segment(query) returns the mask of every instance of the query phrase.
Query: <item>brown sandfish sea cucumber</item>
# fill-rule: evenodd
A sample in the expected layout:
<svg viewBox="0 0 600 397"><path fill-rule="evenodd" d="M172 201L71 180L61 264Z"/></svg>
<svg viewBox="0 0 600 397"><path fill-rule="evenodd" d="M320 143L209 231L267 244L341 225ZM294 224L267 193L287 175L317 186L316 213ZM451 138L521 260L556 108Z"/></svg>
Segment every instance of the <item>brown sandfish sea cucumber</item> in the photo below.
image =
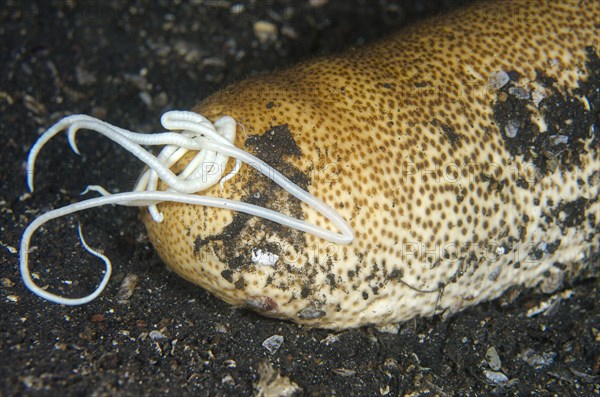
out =
<svg viewBox="0 0 600 397"><path fill-rule="evenodd" d="M307 61L286 70L245 80L216 93L188 112L170 112L162 116L166 134L136 134L85 116L70 116L51 128L34 147L29 164L32 171L36 154L46 141L67 127L74 150L76 129L93 129L120 143L148 165L133 192L114 194L93 186L103 196L50 212L26 229L21 248L21 268L26 285L39 295L62 303L79 304L96 296L70 301L39 289L28 276L27 251L30 236L41 223L65 214L108 203L143 206L142 217L152 242L163 261L183 277L233 305L247 307L266 315L317 327L341 329L371 324L383 325L444 312L452 312L498 296L512 286L540 287L545 292L561 287L562 281L600 271L600 156L599 152L600 64L597 47L600 3L593 1L538 1L486 1L416 24L378 42L337 55ZM167 146L156 157L144 150L148 144Z"/></svg>

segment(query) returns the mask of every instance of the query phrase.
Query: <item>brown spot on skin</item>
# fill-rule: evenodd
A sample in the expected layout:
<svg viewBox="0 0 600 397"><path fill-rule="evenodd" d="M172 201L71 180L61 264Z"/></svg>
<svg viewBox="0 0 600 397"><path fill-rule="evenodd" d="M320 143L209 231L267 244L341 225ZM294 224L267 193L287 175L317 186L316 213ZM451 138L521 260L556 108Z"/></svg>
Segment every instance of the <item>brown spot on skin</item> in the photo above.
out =
<svg viewBox="0 0 600 397"><path fill-rule="evenodd" d="M158 205L166 220L156 224L144 210L141 217L161 258L175 271L233 305L251 306L267 315L318 327L340 329L370 324L385 324L452 311L496 297L516 283L530 288L560 273L568 276L598 268L600 169L598 135L600 64L596 47L600 7L594 1L488 1L415 25L377 43L337 55L306 62L283 71L246 80L218 92L193 109L212 120L227 114L243 125L237 132L235 146L247 149L334 208L355 228L355 242L339 246L261 219L218 209L167 203ZM328 221L246 165L237 176L221 187L217 185L202 194L256 203L329 228ZM280 256L275 266L259 266L248 259L257 247ZM510 81L498 89L490 87L488 78L501 70L507 73ZM513 119L522 134L510 141L506 127ZM181 170L192 153L173 168ZM233 168L230 160L224 172Z"/></svg>

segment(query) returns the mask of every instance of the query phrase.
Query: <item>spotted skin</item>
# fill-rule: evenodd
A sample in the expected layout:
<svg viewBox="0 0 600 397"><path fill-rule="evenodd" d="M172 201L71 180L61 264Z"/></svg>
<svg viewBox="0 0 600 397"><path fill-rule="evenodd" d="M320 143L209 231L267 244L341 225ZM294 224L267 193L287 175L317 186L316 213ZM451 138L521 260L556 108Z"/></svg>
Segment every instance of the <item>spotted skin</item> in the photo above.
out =
<svg viewBox="0 0 600 397"><path fill-rule="evenodd" d="M263 314L322 328L342 329L371 324L383 325L460 309L497 297L510 287L539 287L548 293L561 286L563 280L598 271L600 236L599 206L600 170L598 135L599 95L598 26L600 19L600 3L593 1L489 1L420 23L376 43L341 54L302 63L287 70L243 81L216 93L193 109L213 120L227 114L239 121L235 145L250 151L336 209L352 225L357 238L349 245L336 245L255 217L217 209L170 203L158 205L166 220L156 224L145 211L141 215L154 246L165 263L179 274L233 305L251 308ZM205 194L256 203L327 227L327 221L246 165L238 175L222 187L213 187ZM257 249L279 256L273 267L251 261ZM500 87L495 76L502 70L510 80ZM174 167L181 169L189 157Z"/></svg>

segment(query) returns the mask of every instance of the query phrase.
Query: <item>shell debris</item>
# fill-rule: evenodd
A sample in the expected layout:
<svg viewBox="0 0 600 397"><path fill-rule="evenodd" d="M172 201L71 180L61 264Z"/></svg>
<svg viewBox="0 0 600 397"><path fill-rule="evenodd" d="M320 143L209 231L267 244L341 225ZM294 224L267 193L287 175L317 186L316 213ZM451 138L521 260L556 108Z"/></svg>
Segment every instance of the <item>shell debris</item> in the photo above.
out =
<svg viewBox="0 0 600 397"><path fill-rule="evenodd" d="M274 368L268 361L261 361L258 366L259 379L257 383L254 384L256 391L255 397L291 397L303 391L301 387L300 387L287 376L282 376L278 370Z"/></svg>

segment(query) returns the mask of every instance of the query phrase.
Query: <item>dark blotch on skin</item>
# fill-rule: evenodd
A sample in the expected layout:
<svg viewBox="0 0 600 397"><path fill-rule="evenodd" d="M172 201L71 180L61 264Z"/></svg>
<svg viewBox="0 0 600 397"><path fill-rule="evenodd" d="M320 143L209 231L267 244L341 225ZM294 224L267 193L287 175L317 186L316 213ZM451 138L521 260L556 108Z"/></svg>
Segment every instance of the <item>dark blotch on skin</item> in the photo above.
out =
<svg viewBox="0 0 600 397"><path fill-rule="evenodd" d="M565 89L558 87L555 80L546 76L543 71L537 70L536 82L545 87L547 96L539 103L539 109L548 127L546 132L540 133L538 126L533 122L533 113L527 106L535 106L531 98L520 99L508 92L513 87L517 87L512 80L499 90L493 108L494 117L501 133L507 150L514 156L522 155L526 161L532 161L543 176L551 173L559 166L566 170L580 166L580 156L584 151L583 142L589 139L590 127L597 122L600 115L600 61L594 47L586 47L587 59L586 66L587 78L579 82L579 88L570 93ZM515 137L507 137L505 128L511 123L518 123L519 129ZM593 132L596 137L591 149L598 153L600 146L598 128ZM585 97L591 106L589 111L580 99ZM567 143L559 141L556 137L566 137Z"/></svg>
<svg viewBox="0 0 600 397"><path fill-rule="evenodd" d="M221 272L221 276L228 281L228 282L233 283L233 277L232 279L233 272L229 269L227 269Z"/></svg>
<svg viewBox="0 0 600 397"><path fill-rule="evenodd" d="M561 203L557 208L557 212L555 216L559 223L563 228L567 228L576 227L585 221L585 217L586 209L588 204L588 200L584 198L580 198L574 201L566 203Z"/></svg>
<svg viewBox="0 0 600 397"><path fill-rule="evenodd" d="M460 139L460 135L450 126L441 122L437 119L433 119L431 123L434 127L441 128L441 129L445 135L452 146L454 146L458 143Z"/></svg>
<svg viewBox="0 0 600 397"><path fill-rule="evenodd" d="M302 152L296 143L290 132L287 124L273 127L262 135L251 135L246 139L245 146L253 148L256 156L275 168L289 178L299 178L299 175L292 175L298 171L286 163L282 158L288 156L301 156ZM295 183L299 184L305 190L308 184L306 180L301 180Z"/></svg>
<svg viewBox="0 0 600 397"><path fill-rule="evenodd" d="M259 231L264 231L267 236L276 234L290 246L294 246L299 252L298 242L303 241L300 237L300 232L261 218L256 218L255 223L249 223L255 217L242 213L236 212L231 223L219 234L205 238L196 237L194 251L197 255L205 245L221 242L223 248L219 247L215 250L220 260L228 265L228 269L221 273L222 277L240 289L244 287L243 281L235 274L254 265L251 259L253 249L261 249L279 256L283 255L282 248L274 243L264 241L260 242L250 238ZM309 184L309 180L307 176L285 160L290 156L300 156L302 153L292 136L287 125L279 125L271 128L261 135L253 135L248 137L245 146L250 148L256 156L284 175L301 188L306 190ZM267 177L246 165L247 171L252 173L244 189L247 193L242 201L284 213L303 220L303 215L300 203Z"/></svg>

